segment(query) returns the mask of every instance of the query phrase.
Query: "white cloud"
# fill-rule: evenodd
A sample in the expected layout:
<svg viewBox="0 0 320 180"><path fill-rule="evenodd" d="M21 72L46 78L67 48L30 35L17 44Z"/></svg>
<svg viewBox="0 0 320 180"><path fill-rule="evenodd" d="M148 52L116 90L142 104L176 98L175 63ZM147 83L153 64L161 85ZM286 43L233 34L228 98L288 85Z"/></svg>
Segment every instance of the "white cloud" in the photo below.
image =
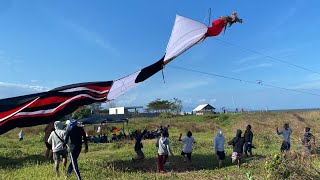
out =
<svg viewBox="0 0 320 180"><path fill-rule="evenodd" d="M66 26L70 27L73 31L77 33L84 39L90 42L94 43L102 48L103 48L110 51L115 52L115 49L111 46L112 45L101 37L101 36L85 27L70 21L68 21L64 19L63 21Z"/></svg>
<svg viewBox="0 0 320 180"><path fill-rule="evenodd" d="M253 55L252 55L242 58L239 60L235 61L236 64L243 64L249 62L250 62L261 59L262 57L263 59L263 56L255 54Z"/></svg>
<svg viewBox="0 0 320 180"><path fill-rule="evenodd" d="M199 103L203 103L208 101L204 98L199 99L196 101Z"/></svg>
<svg viewBox="0 0 320 180"><path fill-rule="evenodd" d="M102 36L86 27L75 22L65 17L63 17L56 13L48 9L46 9L46 14L51 18L60 24L74 32L80 37L86 41L93 43L100 47L109 51L110 52L117 53L115 48L105 39Z"/></svg>
<svg viewBox="0 0 320 180"><path fill-rule="evenodd" d="M302 83L292 87L289 89L320 89L320 75L318 74L312 74L308 75L305 79L305 82Z"/></svg>
<svg viewBox="0 0 320 180"><path fill-rule="evenodd" d="M0 65L3 66L1 65L12 67L12 66L22 62L21 59L22 58L12 56L5 53L5 51L1 50L0 51Z"/></svg>
<svg viewBox="0 0 320 180"><path fill-rule="evenodd" d="M5 98L17 96L40 92L47 91L50 89L45 87L39 86L33 86L21 84L10 83L4 82L0 82L0 98Z"/></svg>
<svg viewBox="0 0 320 180"><path fill-rule="evenodd" d="M40 80L30 80L30 82L35 83L40 82Z"/></svg>
<svg viewBox="0 0 320 180"><path fill-rule="evenodd" d="M119 99L114 100L113 103L117 106L128 106L137 105L138 94L136 93L132 93L134 94L127 94L118 98Z"/></svg>
<svg viewBox="0 0 320 180"><path fill-rule="evenodd" d="M262 63L258 64L249 66L244 66L246 67L236 69L231 72L241 72L255 69L260 68L267 68L272 66L272 64L268 63Z"/></svg>

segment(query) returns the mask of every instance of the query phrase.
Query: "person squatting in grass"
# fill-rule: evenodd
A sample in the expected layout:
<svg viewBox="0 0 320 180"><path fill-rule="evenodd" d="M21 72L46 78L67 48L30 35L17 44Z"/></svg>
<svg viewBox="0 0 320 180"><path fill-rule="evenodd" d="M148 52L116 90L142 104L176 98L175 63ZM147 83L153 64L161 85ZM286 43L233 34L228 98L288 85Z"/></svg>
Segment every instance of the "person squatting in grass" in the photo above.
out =
<svg viewBox="0 0 320 180"><path fill-rule="evenodd" d="M66 167L67 161L67 151L65 147L64 145L63 147L65 136L66 136L66 132L64 129L62 122L58 121L56 121L55 120L54 125L55 130L51 132L50 136L48 138L47 143L51 145L53 154L53 157L56 175L59 176L59 164L62 156L63 166L63 170L64 172Z"/></svg>
<svg viewBox="0 0 320 180"><path fill-rule="evenodd" d="M233 146L232 160L232 164L233 163L237 161L238 165L238 168L240 168L241 160L243 156L243 148L245 141L246 140L242 137L241 136L242 132L239 128L236 132L236 137L234 137L230 142L229 140L228 144Z"/></svg>
<svg viewBox="0 0 320 180"><path fill-rule="evenodd" d="M278 135L283 135L283 139L280 150L282 152L286 151L286 152L290 151L291 144L290 143L290 136L292 133L292 129L288 126L290 125L286 123L285 125L284 123L284 129L281 131L278 130L278 127L276 127L276 131Z"/></svg>
<svg viewBox="0 0 320 180"><path fill-rule="evenodd" d="M196 142L192 135L191 131L188 131L186 135L182 137L182 133L180 133L179 140L183 142L183 148L181 154L183 156L185 164L187 162L191 162L192 147L193 143L195 143Z"/></svg>
<svg viewBox="0 0 320 180"><path fill-rule="evenodd" d="M311 134L310 129L311 128L307 127L306 126L305 131L301 140L303 147L301 158L301 163L303 163L304 159L304 158L309 157L310 157L312 153L312 149L315 148L316 144L315 146L315 138L313 134Z"/></svg>
<svg viewBox="0 0 320 180"><path fill-rule="evenodd" d="M141 142L144 135L144 133L141 133L141 130L137 130L135 134L136 134L135 138L136 140L135 144L134 149L137 155L135 158L132 158L132 161L141 160L145 158L145 156L142 150L143 146L142 142Z"/></svg>
<svg viewBox="0 0 320 180"><path fill-rule="evenodd" d="M73 170L74 170L78 180L81 180L80 172L78 166L78 162L77 160L80 154L82 147L82 140L84 141L85 147L85 151L83 152L87 153L88 151L88 145L87 141L86 134L83 128L76 120L72 120L72 121L67 122L67 130L64 145L65 146L69 140L68 147L69 147L71 163L69 164L68 169L66 175L66 177L69 177L72 171Z"/></svg>
<svg viewBox="0 0 320 180"><path fill-rule="evenodd" d="M223 164L223 162L225 158L224 146L225 138L224 138L222 130L218 130L218 131L217 135L213 138L213 145L215 153L217 156L218 164L218 168L221 168Z"/></svg>
<svg viewBox="0 0 320 180"><path fill-rule="evenodd" d="M157 139L156 147L158 147L158 168L160 173L163 173L164 171L164 165L166 162L169 152L173 157L173 152L172 154L171 148L169 143L168 134L164 132L161 132L161 137Z"/></svg>
<svg viewBox="0 0 320 180"><path fill-rule="evenodd" d="M251 158L252 156L252 150L253 146L252 144L253 138L253 134L251 130L251 125L247 125L246 130L244 134L245 143L244 146L244 151L247 158L248 156L248 151L250 155Z"/></svg>

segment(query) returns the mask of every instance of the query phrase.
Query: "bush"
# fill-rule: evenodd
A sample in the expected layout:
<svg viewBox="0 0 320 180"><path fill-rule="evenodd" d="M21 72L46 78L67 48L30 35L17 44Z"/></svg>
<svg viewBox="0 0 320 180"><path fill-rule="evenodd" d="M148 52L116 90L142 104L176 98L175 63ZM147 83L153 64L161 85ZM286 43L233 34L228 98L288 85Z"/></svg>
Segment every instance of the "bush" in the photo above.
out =
<svg viewBox="0 0 320 180"><path fill-rule="evenodd" d="M175 114L166 112L167 113L160 113L159 116L161 118L173 118L177 116Z"/></svg>

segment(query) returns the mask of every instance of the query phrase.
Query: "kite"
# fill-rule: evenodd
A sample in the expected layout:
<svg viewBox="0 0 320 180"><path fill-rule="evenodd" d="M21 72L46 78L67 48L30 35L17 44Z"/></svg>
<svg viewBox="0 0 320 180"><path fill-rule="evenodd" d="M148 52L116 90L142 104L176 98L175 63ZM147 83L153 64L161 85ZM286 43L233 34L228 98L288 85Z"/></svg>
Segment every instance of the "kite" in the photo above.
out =
<svg viewBox="0 0 320 180"><path fill-rule="evenodd" d="M211 36L215 36L219 35L222 31L224 29L226 30L228 23L230 28L234 23L239 22L237 23L242 23L243 21L243 20L238 18L237 13L234 11L231 16L222 16L218 19L212 22L212 27L209 27L206 35L209 37Z"/></svg>
<svg viewBox="0 0 320 180"><path fill-rule="evenodd" d="M81 106L88 105L97 102L106 102L111 101L124 94L137 85L163 69L165 65L196 44L201 42L207 37L219 35L229 22L229 27L235 22L242 22L234 12L231 17L222 17L212 23L212 27L208 27L202 23L180 15L176 15L174 26L164 56L159 60L153 64L142 69L117 80L97 82L90 82L74 84L56 88L50 91L38 93L4 99L0 99L0 135L9 131L17 127L27 127L49 123L58 120L67 115L73 112Z"/></svg>

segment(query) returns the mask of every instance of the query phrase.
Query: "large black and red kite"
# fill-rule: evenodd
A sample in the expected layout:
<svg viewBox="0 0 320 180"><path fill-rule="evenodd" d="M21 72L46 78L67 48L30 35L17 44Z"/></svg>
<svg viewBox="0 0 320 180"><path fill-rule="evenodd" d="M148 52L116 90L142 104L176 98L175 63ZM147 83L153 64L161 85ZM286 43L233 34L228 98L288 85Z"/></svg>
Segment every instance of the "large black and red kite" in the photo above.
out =
<svg viewBox="0 0 320 180"><path fill-rule="evenodd" d="M212 22L212 27L208 27L203 23L181 16L177 15L170 39L164 56L158 61L151 65L117 80L110 81L81 83L64 86L45 92L9 98L0 100L0 135L8 131L17 127L26 127L44 124L57 120L71 113L81 106L88 105L97 102L103 102L110 101L124 94L130 89L134 87L139 83L147 79L164 68L165 65L190 48L196 44L202 42L206 37L219 35L226 26L235 22L240 22L236 15L237 14L230 16L222 17Z"/></svg>

